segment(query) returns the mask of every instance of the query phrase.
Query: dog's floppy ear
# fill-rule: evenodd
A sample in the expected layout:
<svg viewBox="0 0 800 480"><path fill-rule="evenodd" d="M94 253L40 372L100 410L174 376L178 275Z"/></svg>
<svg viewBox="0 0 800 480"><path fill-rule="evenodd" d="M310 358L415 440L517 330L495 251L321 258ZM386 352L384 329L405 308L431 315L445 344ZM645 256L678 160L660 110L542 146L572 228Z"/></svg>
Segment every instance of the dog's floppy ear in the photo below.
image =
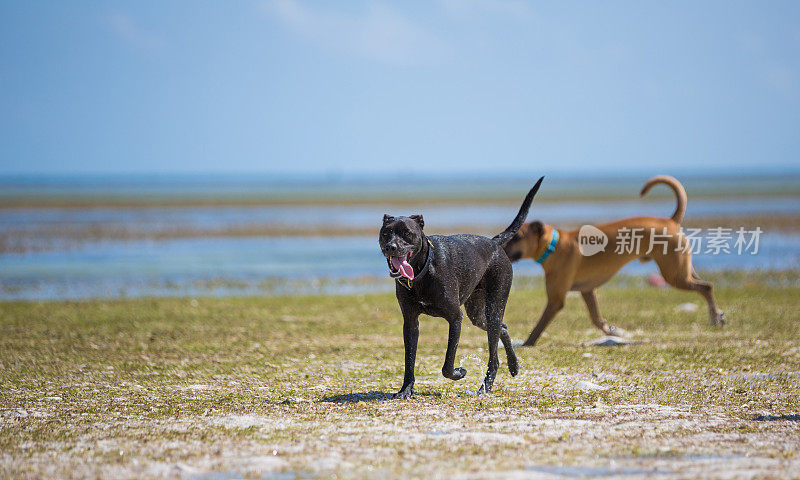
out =
<svg viewBox="0 0 800 480"><path fill-rule="evenodd" d="M542 236L544 232L544 225L539 221L535 221L530 223L528 228L531 233L537 237L537 238Z"/></svg>
<svg viewBox="0 0 800 480"><path fill-rule="evenodd" d="M415 221L419 224L421 230L422 229L424 228L424 221L423 216L419 214L414 214L416 215L411 215L409 218Z"/></svg>
<svg viewBox="0 0 800 480"><path fill-rule="evenodd" d="M388 214L384 214L383 219L383 223L384 225L389 222L393 221L396 218Z"/></svg>

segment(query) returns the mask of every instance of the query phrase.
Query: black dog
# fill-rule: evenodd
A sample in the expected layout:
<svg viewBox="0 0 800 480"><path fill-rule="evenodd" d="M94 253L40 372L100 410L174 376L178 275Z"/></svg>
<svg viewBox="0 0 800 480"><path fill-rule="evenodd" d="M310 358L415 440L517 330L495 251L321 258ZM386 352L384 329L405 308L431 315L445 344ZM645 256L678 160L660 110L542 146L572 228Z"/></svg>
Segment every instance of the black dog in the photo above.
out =
<svg viewBox="0 0 800 480"><path fill-rule="evenodd" d="M379 236L379 245L389 264L390 274L396 281L396 294L404 320L405 372L403 386L392 398L408 398L413 395L415 359L418 339L419 314L445 318L449 324L448 343L442 375L456 381L466 376L466 369L453 366L460 334L462 317L460 306L464 305L468 316L474 325L488 332L489 360L486 378L477 393L490 393L499 365L497 355L498 339L503 342L511 375L517 375L518 364L506 326L502 320L513 277L512 265L503 247L518 231L525 219L533 199L544 177L528 192L516 217L506 230L492 239L476 235L428 236L423 232L424 222L422 216L396 217L385 214Z"/></svg>

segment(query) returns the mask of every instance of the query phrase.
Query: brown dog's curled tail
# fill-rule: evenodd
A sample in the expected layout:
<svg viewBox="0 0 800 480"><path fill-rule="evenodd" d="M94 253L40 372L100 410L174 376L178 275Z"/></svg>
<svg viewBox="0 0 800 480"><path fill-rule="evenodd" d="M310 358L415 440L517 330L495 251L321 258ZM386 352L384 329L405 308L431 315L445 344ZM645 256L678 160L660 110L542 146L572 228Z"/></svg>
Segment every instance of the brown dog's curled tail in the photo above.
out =
<svg viewBox="0 0 800 480"><path fill-rule="evenodd" d="M526 196L515 219L513 221L503 232L493 237L493 240L501 246L503 246L510 241L519 230L524 222L526 218L534 197L538 191L544 177L542 176L531 189Z"/></svg>
<svg viewBox="0 0 800 480"><path fill-rule="evenodd" d="M676 196L677 204L675 212L672 216L672 220L679 224L681 223L685 215L687 200L687 196L684 188L680 182L672 176L664 175L659 175L648 180L641 190L640 196L646 195L653 186L657 184L664 184L672 189Z"/></svg>

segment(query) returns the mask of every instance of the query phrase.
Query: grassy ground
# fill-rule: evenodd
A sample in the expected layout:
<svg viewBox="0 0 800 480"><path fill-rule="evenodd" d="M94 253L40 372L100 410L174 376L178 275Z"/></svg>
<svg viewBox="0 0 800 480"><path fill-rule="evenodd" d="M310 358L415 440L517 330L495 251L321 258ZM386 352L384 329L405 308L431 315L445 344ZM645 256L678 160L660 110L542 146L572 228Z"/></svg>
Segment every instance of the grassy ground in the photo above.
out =
<svg viewBox="0 0 800 480"><path fill-rule="evenodd" d="M554 478L586 475L640 477L657 472L660 478L710 476L759 477L800 477L800 329L796 273L775 281L768 274L752 274L730 281L716 277L718 301L730 320L724 329L711 328L699 296L688 292L632 286L636 282L618 281L599 291L601 309L610 322L628 330L641 344L618 347L585 347L580 344L599 335L591 327L580 298L573 296L536 348L518 349L522 371L512 379L503 361L492 396L469 396L483 378L487 358L485 333L465 323L457 359L468 371L467 378L455 383L440 376L447 331L444 320L422 317L416 398L408 401L382 401L385 393L398 389L402 378L402 344L400 312L393 295L222 299L174 299L0 304L0 478L96 477L299 478L339 476L373 478L484 478L502 472L501 478ZM525 337L545 302L540 283L521 282L510 298L506 319L514 338ZM608 388L601 391L570 390L581 379ZM701 307L692 313L675 308L686 301Z"/></svg>

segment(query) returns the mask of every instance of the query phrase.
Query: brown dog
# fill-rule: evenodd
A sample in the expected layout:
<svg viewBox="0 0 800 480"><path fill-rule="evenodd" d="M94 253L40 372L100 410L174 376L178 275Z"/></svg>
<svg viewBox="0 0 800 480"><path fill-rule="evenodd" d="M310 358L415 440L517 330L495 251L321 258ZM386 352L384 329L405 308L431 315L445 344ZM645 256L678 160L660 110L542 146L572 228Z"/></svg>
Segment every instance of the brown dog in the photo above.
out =
<svg viewBox="0 0 800 480"><path fill-rule="evenodd" d="M677 196L677 207L671 219L652 217L636 217L595 226L584 226L579 230L561 231L537 221L524 224L515 236L504 248L512 262L527 257L541 263L544 269L547 298L547 305L540 319L525 342L526 346L533 346L546 327L562 308L568 291L580 291L586 304L593 324L606 334L614 334L615 327L608 325L599 312L595 290L606 282L626 264L638 257L641 261L655 260L665 281L675 288L700 292L707 302L712 325L725 325L725 315L717 307L712 284L697 277L692 267L690 246L679 226L686 209L687 197L683 186L673 177L662 175L651 178L644 186L640 195L644 196L653 186L660 183L669 186ZM602 243L604 235L608 243Z"/></svg>

